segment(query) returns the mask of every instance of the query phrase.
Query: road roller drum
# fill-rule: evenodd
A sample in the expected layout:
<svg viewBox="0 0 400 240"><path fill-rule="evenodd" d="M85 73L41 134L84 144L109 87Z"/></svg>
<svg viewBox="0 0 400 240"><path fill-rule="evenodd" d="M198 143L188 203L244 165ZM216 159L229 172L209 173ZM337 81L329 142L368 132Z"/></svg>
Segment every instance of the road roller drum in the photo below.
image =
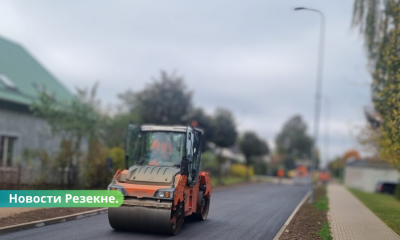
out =
<svg viewBox="0 0 400 240"><path fill-rule="evenodd" d="M171 225L171 210L143 207L136 206L134 207L128 207L122 206L117 208L110 208L108 214L109 222L112 228L116 230L139 231L150 231L164 233L171 233L172 228Z"/></svg>

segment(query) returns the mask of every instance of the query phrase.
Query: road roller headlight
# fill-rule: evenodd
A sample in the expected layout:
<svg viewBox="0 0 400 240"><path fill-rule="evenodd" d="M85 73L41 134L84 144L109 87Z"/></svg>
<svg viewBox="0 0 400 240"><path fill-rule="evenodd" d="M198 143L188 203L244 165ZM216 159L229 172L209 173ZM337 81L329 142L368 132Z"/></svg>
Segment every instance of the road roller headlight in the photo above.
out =
<svg viewBox="0 0 400 240"><path fill-rule="evenodd" d="M108 190L116 190L121 192L123 196L127 196L127 193L124 187L117 184L111 184L108 186Z"/></svg>
<svg viewBox="0 0 400 240"><path fill-rule="evenodd" d="M157 198L168 199L172 199L173 197L173 193L175 189L160 189L156 191L155 196Z"/></svg>

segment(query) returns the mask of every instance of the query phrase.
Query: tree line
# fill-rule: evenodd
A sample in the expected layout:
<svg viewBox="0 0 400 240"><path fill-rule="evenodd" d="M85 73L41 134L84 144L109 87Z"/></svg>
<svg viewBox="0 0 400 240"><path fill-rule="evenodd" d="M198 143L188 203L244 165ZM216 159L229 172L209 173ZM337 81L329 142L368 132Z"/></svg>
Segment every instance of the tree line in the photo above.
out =
<svg viewBox="0 0 400 240"><path fill-rule="evenodd" d="M218 169L220 174L220 168L224 160L221 154L223 148L228 148L238 144L245 157L247 166L251 165L257 157L268 154L269 147L266 141L260 138L255 131L247 131L239 135L234 115L229 109L217 107L212 114L208 114L203 108L193 105L193 92L186 85L183 77L161 71L159 78L155 78L140 91L127 90L118 95L119 103L114 114L108 114L101 105L96 93L98 84L86 89L77 89L76 99L69 103L61 103L57 101L56 97L45 91L41 94L39 100L31 104L31 109L36 116L43 118L48 122L52 135L59 137L61 141L60 149L55 166L68 171L67 185L74 188L80 184L79 178L83 171L86 187L100 187L105 182L109 180L110 174L101 174L106 168L105 159L111 155L118 155L123 157L124 153L120 151L111 153L106 149L124 149L126 131L128 124L132 122L136 124L189 125L203 129L205 133L204 138L205 143L212 142L216 146ZM124 168L123 162L114 162L115 168ZM87 154L82 147L82 142L87 142Z"/></svg>
<svg viewBox="0 0 400 240"><path fill-rule="evenodd" d="M398 169L400 169L400 134L399 130L400 126L400 57L400 0L355 0L354 4L353 21L353 26L359 29L364 38L366 52L369 62L369 68L372 79L371 90L371 97L376 114L371 114L367 113L367 118L370 124L364 132L362 142L376 148L377 157L388 162ZM396 195L400 200L400 183L397 189Z"/></svg>

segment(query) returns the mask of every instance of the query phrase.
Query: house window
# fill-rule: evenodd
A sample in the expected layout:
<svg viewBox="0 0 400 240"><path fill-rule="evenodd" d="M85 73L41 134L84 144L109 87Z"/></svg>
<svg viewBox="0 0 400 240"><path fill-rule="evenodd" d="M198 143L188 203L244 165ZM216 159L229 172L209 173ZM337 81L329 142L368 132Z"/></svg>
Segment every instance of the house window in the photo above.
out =
<svg viewBox="0 0 400 240"><path fill-rule="evenodd" d="M16 146L16 142L17 138L16 137L2 136L0 138L0 166L7 167L8 167L12 166L14 154L14 151Z"/></svg>

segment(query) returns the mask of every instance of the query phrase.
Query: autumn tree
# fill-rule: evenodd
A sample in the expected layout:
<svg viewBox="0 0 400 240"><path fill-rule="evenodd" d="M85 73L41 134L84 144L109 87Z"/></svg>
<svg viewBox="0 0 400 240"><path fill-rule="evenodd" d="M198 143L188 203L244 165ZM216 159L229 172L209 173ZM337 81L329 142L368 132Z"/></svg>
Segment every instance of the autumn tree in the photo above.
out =
<svg viewBox="0 0 400 240"><path fill-rule="evenodd" d="M382 123L379 129L379 141L381 157L398 168L400 169L400 131L398 130L400 127L400 52L400 0L355 0L353 18L353 25L359 28L364 37L373 81L371 86L373 103L376 110L380 115L382 119Z"/></svg>
<svg viewBox="0 0 400 240"><path fill-rule="evenodd" d="M356 149L352 149L347 151L344 153L343 159L344 161L353 160L359 160L361 159L361 155L360 155L359 151L355 150Z"/></svg>

